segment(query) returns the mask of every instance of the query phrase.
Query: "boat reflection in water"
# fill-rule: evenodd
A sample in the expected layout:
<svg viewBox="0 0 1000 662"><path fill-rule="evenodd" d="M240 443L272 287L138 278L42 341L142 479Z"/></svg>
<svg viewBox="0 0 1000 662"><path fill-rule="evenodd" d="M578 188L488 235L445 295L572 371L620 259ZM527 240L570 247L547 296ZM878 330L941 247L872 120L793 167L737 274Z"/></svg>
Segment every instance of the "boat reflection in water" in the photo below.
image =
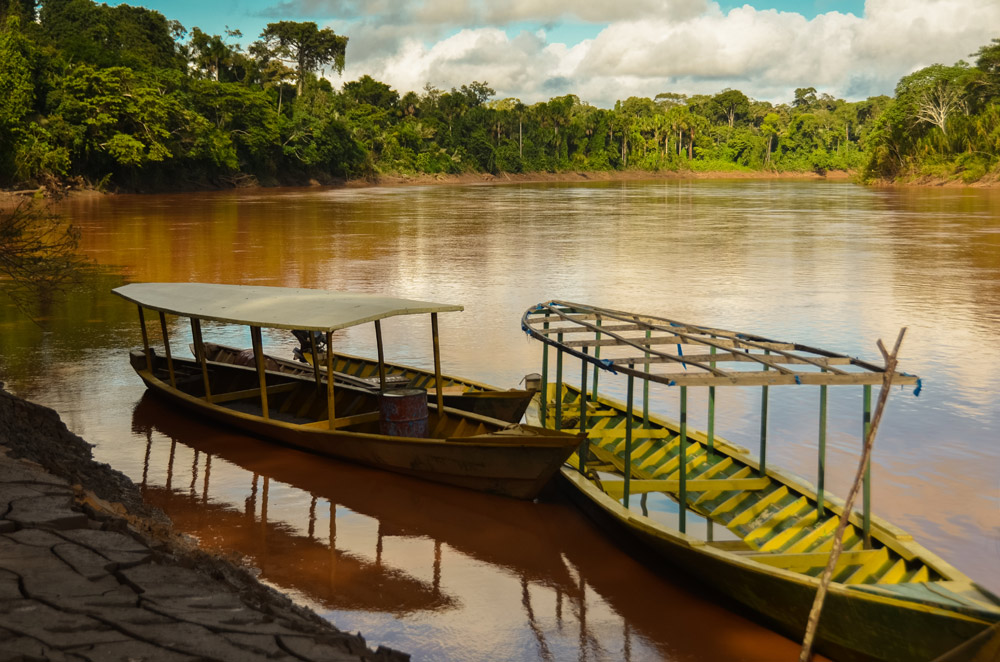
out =
<svg viewBox="0 0 1000 662"><path fill-rule="evenodd" d="M611 544L570 507L558 502L522 502L399 476L279 447L181 417L146 393L133 412L132 432L146 443L141 485L145 500L167 512L178 530L196 536L204 549L243 555L261 571L260 578L320 613L342 629L361 632L372 645L388 645L422 660L795 660L798 645L651 572Z"/></svg>

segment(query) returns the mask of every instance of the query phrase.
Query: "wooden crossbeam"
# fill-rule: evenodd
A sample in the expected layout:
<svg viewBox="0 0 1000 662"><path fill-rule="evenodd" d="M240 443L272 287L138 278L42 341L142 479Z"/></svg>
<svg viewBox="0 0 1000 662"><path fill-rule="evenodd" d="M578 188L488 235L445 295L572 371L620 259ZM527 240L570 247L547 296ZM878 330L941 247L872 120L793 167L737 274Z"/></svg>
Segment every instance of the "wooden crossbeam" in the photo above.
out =
<svg viewBox="0 0 1000 662"><path fill-rule="evenodd" d="M728 479L690 479L686 481L687 492L718 491L730 491L734 490L749 491L754 491L766 488L771 482L768 477L760 478ZM680 481L676 479L632 479L630 483L630 493L635 494L651 492L677 492L680 488ZM624 481L618 481L604 480L601 484L605 492L613 498L618 499L622 498L624 494Z"/></svg>
<svg viewBox="0 0 1000 662"><path fill-rule="evenodd" d="M211 402L216 403L220 403L229 402L254 397L259 397L261 392L260 388L252 388L243 390L220 394L213 394ZM267 394L270 395L291 391L300 385L295 382L289 382L291 383L279 384L267 387Z"/></svg>
<svg viewBox="0 0 1000 662"><path fill-rule="evenodd" d="M785 569L798 571L825 566L829 559L829 552L822 552L818 553L758 553L748 554L743 557L771 566ZM886 553L884 549L877 550L863 550L842 552L838 561L838 567L845 567L865 564L872 556Z"/></svg>
<svg viewBox="0 0 1000 662"><path fill-rule="evenodd" d="M324 420L303 424L299 427L306 428L314 428L326 430L331 429L335 429L363 423L371 422L379 420L380 413L378 411L337 418L335 418L331 426L329 420Z"/></svg>

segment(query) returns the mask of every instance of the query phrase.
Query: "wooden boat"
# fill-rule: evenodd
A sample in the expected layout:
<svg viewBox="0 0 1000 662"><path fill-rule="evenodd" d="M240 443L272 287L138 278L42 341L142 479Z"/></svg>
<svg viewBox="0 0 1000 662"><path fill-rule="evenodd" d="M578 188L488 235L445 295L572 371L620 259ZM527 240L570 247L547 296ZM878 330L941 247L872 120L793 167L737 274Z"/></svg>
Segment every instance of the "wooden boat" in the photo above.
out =
<svg viewBox="0 0 1000 662"><path fill-rule="evenodd" d="M144 348L131 354L131 364L150 390L196 413L257 436L306 450L434 481L517 498L534 498L578 445L579 436L493 419L443 406L437 314L462 310L461 306L358 294L300 289L188 283L134 283L117 288L112 292L138 305ZM380 321L398 315L430 314L435 358L436 402L430 403L421 389L373 390L328 381L324 385L316 368L312 377L267 371L262 347L261 328L301 329L325 333L328 344L334 330L367 323L374 323L382 387L386 384ZM205 320L250 326L256 367L209 362L204 349L200 323ZM167 314L189 318L197 358L184 360L171 355ZM145 321L145 310L159 312L163 356L151 346ZM327 361L327 373L333 373L332 352Z"/></svg>
<svg viewBox="0 0 1000 662"><path fill-rule="evenodd" d="M532 392L519 389L503 390L486 384L449 375L441 375L443 396L445 406L513 423L521 420L533 396ZM336 353L334 357L334 371L337 381L363 388L376 390L380 388L379 363L368 358ZM433 372L392 362L384 361L386 385L391 388L420 388L430 391L435 383L435 376ZM252 355L252 350L241 349L213 343L204 343L207 360L224 363L235 364ZM266 369L287 374L313 375L312 356L307 353L308 362L287 359L266 355ZM320 370L322 381L326 381L325 354L320 352Z"/></svg>
<svg viewBox="0 0 1000 662"><path fill-rule="evenodd" d="M801 640L844 504L824 491L825 407L827 386L862 385L865 418L870 414L870 385L884 382L885 369L856 359L793 343L568 302L550 301L527 310L522 319L522 329L545 344L541 396L527 417L553 429L585 431L590 443L561 472L571 497L605 527L646 547L663 559L746 606L782 632ZM867 480L864 509L851 513L819 625L816 649L836 660L932 660L1000 623L1000 599L917 543L905 532L870 514ZM816 485L766 464L767 387L784 384L820 386L819 476ZM762 387L761 446L757 456L713 434L715 388L727 385L753 385ZM634 405L634 379L679 388L680 420L664 418ZM708 388L709 423L707 433L687 429L686 388L693 385ZM600 371L615 371L628 377L627 402L619 402L587 388L588 371L593 367L595 382ZM566 384L562 375L566 355L584 361L579 386ZM549 380L548 348L556 349L556 380ZM920 385L917 377L896 372L895 383Z"/></svg>

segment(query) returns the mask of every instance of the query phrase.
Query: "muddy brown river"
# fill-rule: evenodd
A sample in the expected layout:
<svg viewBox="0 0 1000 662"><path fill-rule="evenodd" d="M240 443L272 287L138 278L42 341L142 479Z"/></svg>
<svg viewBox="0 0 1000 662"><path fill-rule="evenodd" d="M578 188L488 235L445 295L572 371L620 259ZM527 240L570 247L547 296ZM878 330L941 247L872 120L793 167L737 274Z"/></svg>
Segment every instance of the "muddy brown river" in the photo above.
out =
<svg viewBox="0 0 1000 662"><path fill-rule="evenodd" d="M891 344L901 326L909 327L899 367L923 378L919 398L912 387L894 389L875 444L872 510L995 592L1000 586L1000 191L965 189L872 189L843 182L670 180L618 183L263 190L79 199L61 206L82 231L82 249L97 267L69 296L36 305L28 316L0 297L0 377L11 391L57 409L71 429L96 445L95 457L130 475L152 502L207 548L246 556L264 580L346 629L424 660L796 660L799 644L760 626L748 615L671 569L629 553L556 495L532 504L461 491L276 447L184 416L147 394L127 363L128 349L141 345L135 308L108 292L124 281L195 281L336 289L463 304L465 311L440 315L443 371L508 388L540 369L541 347L519 329L523 311L553 297L795 341L878 362L877 338ZM818 388L771 388L767 462L815 481ZM830 389L827 489L843 497L854 472L861 443L861 388ZM716 433L753 450L759 437L758 390L718 389ZM393 319L383 324L387 360L432 367L430 331L421 320ZM339 351L370 356L375 350L370 326L337 334ZM246 330L206 324L205 340L250 346ZM676 413L677 392L654 388L650 407L669 415ZM277 331L265 334L266 350L289 357L296 340ZM704 397L692 392L690 426L705 425ZM602 377L601 390L621 398L625 383ZM186 346L191 331L177 323L171 342Z"/></svg>

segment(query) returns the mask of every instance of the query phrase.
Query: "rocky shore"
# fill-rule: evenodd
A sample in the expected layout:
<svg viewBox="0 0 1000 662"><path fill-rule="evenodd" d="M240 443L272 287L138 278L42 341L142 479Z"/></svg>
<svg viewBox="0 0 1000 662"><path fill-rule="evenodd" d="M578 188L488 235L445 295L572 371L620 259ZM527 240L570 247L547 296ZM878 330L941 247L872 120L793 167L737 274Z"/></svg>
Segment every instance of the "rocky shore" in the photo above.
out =
<svg viewBox="0 0 1000 662"><path fill-rule="evenodd" d="M384 647L372 651L361 636L343 633L312 612L295 605L287 597L257 581L250 571L237 563L201 552L192 540L173 532L166 516L143 503L137 487L123 474L92 460L89 444L69 431L55 412L7 393L0 382L0 660L180 661L185 660L309 660L403 662L410 656Z"/></svg>

